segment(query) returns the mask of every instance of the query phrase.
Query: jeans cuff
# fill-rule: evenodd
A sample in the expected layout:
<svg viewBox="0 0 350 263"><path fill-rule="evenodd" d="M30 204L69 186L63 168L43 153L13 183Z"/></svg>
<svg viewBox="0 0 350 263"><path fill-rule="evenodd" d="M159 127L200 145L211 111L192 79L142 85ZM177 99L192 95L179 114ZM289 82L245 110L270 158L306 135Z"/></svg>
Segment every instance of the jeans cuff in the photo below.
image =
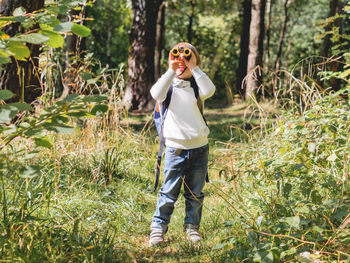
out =
<svg viewBox="0 0 350 263"><path fill-rule="evenodd" d="M165 224L161 224L156 222L152 222L151 226L151 230L154 229L160 229L164 232L162 233L166 233L168 229L168 226Z"/></svg>
<svg viewBox="0 0 350 263"><path fill-rule="evenodd" d="M185 223L184 226L184 230L186 231L188 229L194 229L198 230L200 226L201 225L197 225Z"/></svg>

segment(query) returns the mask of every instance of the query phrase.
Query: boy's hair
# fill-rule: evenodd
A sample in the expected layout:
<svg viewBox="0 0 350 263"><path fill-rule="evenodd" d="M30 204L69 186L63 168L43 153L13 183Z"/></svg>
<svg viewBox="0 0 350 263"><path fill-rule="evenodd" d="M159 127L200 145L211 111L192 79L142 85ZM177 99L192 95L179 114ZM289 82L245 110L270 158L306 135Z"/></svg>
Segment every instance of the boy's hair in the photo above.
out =
<svg viewBox="0 0 350 263"><path fill-rule="evenodd" d="M201 62L200 58L199 53L195 47L189 43L187 42L181 42L177 44L172 48L172 49L176 47L183 46L187 48L191 49L191 50L196 57L197 61L197 65L200 66Z"/></svg>

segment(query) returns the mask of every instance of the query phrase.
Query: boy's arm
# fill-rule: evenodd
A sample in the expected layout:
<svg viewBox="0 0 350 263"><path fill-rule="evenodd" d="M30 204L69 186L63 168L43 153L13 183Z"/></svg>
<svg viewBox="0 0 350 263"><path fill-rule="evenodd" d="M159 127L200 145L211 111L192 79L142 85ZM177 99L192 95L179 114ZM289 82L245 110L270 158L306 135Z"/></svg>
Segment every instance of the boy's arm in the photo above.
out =
<svg viewBox="0 0 350 263"><path fill-rule="evenodd" d="M174 70L170 68L169 68L166 73L163 74L153 86L150 91L152 97L158 102L163 102L165 99L169 88L176 74Z"/></svg>
<svg viewBox="0 0 350 263"><path fill-rule="evenodd" d="M213 83L207 75L197 66L191 70L193 76L199 88L199 95L202 100L204 100L210 97L214 94L215 90L215 87Z"/></svg>

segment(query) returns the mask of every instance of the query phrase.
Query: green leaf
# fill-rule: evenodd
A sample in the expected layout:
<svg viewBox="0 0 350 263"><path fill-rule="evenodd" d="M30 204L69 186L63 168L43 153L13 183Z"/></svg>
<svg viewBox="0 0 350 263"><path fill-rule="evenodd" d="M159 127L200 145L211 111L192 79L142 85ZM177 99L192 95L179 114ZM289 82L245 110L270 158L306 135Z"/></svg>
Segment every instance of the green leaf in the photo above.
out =
<svg viewBox="0 0 350 263"><path fill-rule="evenodd" d="M26 10L22 7L20 7L16 8L13 12L13 16L23 16L25 14Z"/></svg>
<svg viewBox="0 0 350 263"><path fill-rule="evenodd" d="M14 57L19 60L24 60L30 56L30 51L28 47L24 44L20 42L10 42L9 47L10 50L13 54L14 52Z"/></svg>
<svg viewBox="0 0 350 263"><path fill-rule="evenodd" d="M1 65L6 64L11 62L11 58L6 56L0 56L0 63Z"/></svg>
<svg viewBox="0 0 350 263"><path fill-rule="evenodd" d="M82 79L85 80L85 81L90 79L93 78L92 74L89 72L83 72L81 75Z"/></svg>
<svg viewBox="0 0 350 263"><path fill-rule="evenodd" d="M327 160L330 161L335 161L337 158L336 154L334 153L328 157Z"/></svg>
<svg viewBox="0 0 350 263"><path fill-rule="evenodd" d="M52 119L52 123L61 124L65 124L69 122L69 118L65 116L59 115L58 116L54 116Z"/></svg>
<svg viewBox="0 0 350 263"><path fill-rule="evenodd" d="M92 117L94 116L88 113L89 112L81 111L76 111L74 112L68 112L67 115L73 117L81 118L82 117Z"/></svg>
<svg viewBox="0 0 350 263"><path fill-rule="evenodd" d="M96 107L95 105L91 111L91 114L96 115L103 115L106 111L107 113L108 107L107 105L96 105Z"/></svg>
<svg viewBox="0 0 350 263"><path fill-rule="evenodd" d="M292 227L299 228L300 222L300 218L299 216L296 216L292 217L287 217L280 220L283 222L285 222Z"/></svg>
<svg viewBox="0 0 350 263"><path fill-rule="evenodd" d="M49 40L50 38L47 36L37 33L30 33L32 34L23 35L19 38L22 40L28 43L35 44L41 44Z"/></svg>
<svg viewBox="0 0 350 263"><path fill-rule="evenodd" d="M272 252L269 252L261 261L261 263L273 263L274 261L274 257Z"/></svg>
<svg viewBox="0 0 350 263"><path fill-rule="evenodd" d="M10 123L10 122L16 115L19 111L24 111L31 110L32 108L31 106L25 103L9 103L11 104L6 104L1 107L0 110L0 123Z"/></svg>
<svg viewBox="0 0 350 263"><path fill-rule="evenodd" d="M43 30L39 32L48 37L49 37L49 39L45 44L53 48L62 48L64 44L64 40L63 36L58 33L51 31L47 30Z"/></svg>
<svg viewBox="0 0 350 263"><path fill-rule="evenodd" d="M53 144L51 140L45 137L40 137L42 138L34 138L35 143L37 147L53 148Z"/></svg>
<svg viewBox="0 0 350 263"><path fill-rule="evenodd" d="M53 30L57 32L64 32L71 31L72 27L73 27L74 23L70 22L65 22L60 24L59 24L55 26Z"/></svg>
<svg viewBox="0 0 350 263"><path fill-rule="evenodd" d="M82 101L87 102L93 102L100 103L104 101L107 101L108 100L108 96L104 95L98 96L100 95L90 95L92 96L87 96L82 99Z"/></svg>
<svg viewBox="0 0 350 263"><path fill-rule="evenodd" d="M21 26L22 26L26 29L30 29L32 27L36 24L36 21L32 18L28 17L30 18L25 19L21 24Z"/></svg>
<svg viewBox="0 0 350 263"><path fill-rule="evenodd" d="M91 34L91 30L87 27L83 25L78 24L74 24L71 29L73 33L77 35L82 37L86 37L90 35Z"/></svg>
<svg viewBox="0 0 350 263"><path fill-rule="evenodd" d="M42 137L44 136L46 131L44 129L40 128L32 129L34 128L30 129L24 133L25 136L30 137L35 136L39 136L37 137L42 136Z"/></svg>
<svg viewBox="0 0 350 263"><path fill-rule="evenodd" d="M33 110L32 106L26 103L25 103L15 102L17 103L6 104L9 105L12 107L14 107L19 111L29 111Z"/></svg>
<svg viewBox="0 0 350 263"><path fill-rule="evenodd" d="M314 143L309 143L308 146L308 151L312 153L314 153L316 148L316 144Z"/></svg>
<svg viewBox="0 0 350 263"><path fill-rule="evenodd" d="M14 111L8 108L0 108L0 123L4 123L9 124L14 117L16 116L17 112L18 111Z"/></svg>
<svg viewBox="0 0 350 263"><path fill-rule="evenodd" d="M49 124L44 124L44 127L48 130L53 131L57 133L66 134L73 133L75 130L75 128L70 126L65 125L61 125L53 124L55 125Z"/></svg>
<svg viewBox="0 0 350 263"><path fill-rule="evenodd" d="M26 167L21 169L20 172L20 177L23 178L33 178L39 176L41 174L40 171L40 167L38 166L26 166Z"/></svg>
<svg viewBox="0 0 350 263"><path fill-rule="evenodd" d="M4 128L4 130L0 132L2 135L7 136L17 132L17 128L16 125L12 124L11 125L3 126Z"/></svg>
<svg viewBox="0 0 350 263"><path fill-rule="evenodd" d="M8 90L4 89L6 90L0 90L0 100L7 100L11 98L15 95L12 91Z"/></svg>
<svg viewBox="0 0 350 263"><path fill-rule="evenodd" d="M296 249L295 247L294 247L290 249L282 252L281 254L281 258L283 258L283 257L295 254L297 250Z"/></svg>
<svg viewBox="0 0 350 263"><path fill-rule="evenodd" d="M300 206L302 207L297 207L296 206L295 211L299 213L308 214L310 213L310 209L306 206Z"/></svg>
<svg viewBox="0 0 350 263"><path fill-rule="evenodd" d="M57 20L57 15L53 14L42 13L42 14L37 15L36 18L40 24L48 24L53 26L58 24L59 22L58 18Z"/></svg>
<svg viewBox="0 0 350 263"><path fill-rule="evenodd" d="M36 156L38 152L36 151L32 151L34 152L30 152L23 157L22 160L30 160L36 157Z"/></svg>

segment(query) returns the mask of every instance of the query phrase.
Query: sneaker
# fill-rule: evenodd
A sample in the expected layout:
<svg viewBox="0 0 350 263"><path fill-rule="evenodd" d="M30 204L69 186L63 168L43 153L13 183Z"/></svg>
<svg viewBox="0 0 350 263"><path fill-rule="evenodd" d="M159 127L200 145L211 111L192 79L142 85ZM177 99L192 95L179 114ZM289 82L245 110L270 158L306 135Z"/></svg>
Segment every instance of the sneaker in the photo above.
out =
<svg viewBox="0 0 350 263"><path fill-rule="evenodd" d="M151 232L150 236L149 245L150 247L155 246L163 242L164 240L164 235L167 231L167 226L165 229L155 228L151 228Z"/></svg>
<svg viewBox="0 0 350 263"><path fill-rule="evenodd" d="M163 242L164 240L163 235L163 231L160 229L152 229L150 236L149 244L150 248L151 246L155 246Z"/></svg>
<svg viewBox="0 0 350 263"><path fill-rule="evenodd" d="M184 225L185 229L185 232L187 237L194 243L199 242L201 239L199 232L199 226L195 226L191 224L186 224Z"/></svg>

